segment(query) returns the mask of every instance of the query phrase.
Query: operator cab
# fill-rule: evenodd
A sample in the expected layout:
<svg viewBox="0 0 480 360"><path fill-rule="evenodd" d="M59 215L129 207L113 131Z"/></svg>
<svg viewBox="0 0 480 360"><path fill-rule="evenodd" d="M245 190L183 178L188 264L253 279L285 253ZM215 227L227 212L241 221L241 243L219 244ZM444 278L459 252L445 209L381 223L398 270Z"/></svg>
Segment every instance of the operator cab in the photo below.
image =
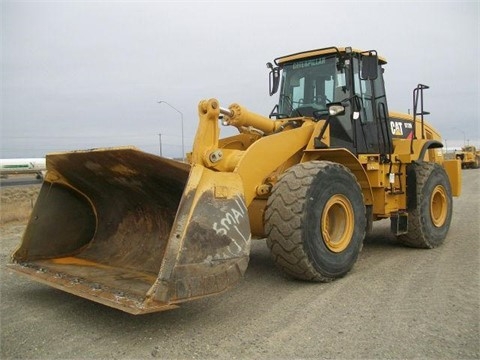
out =
<svg viewBox="0 0 480 360"><path fill-rule="evenodd" d="M388 111L383 79L383 70L382 66L386 61L378 57L375 51L363 52L349 48L341 49L332 47L290 55L275 59L276 68L268 64L271 69L270 78L270 94L274 94L280 82L279 102L270 115L279 119L302 117L312 118L316 121L328 118L328 105L334 103L340 103L345 106L345 112L335 116L331 116L328 120L330 128L330 147L345 148L356 154L369 153L392 154L392 141L388 126Z"/></svg>

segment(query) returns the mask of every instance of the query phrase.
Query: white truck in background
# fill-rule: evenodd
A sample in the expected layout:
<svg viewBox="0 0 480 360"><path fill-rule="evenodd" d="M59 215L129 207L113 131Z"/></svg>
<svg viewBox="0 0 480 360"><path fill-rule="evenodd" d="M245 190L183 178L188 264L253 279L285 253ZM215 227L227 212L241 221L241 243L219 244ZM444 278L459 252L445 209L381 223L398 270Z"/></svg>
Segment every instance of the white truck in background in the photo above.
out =
<svg viewBox="0 0 480 360"><path fill-rule="evenodd" d="M46 172L46 158L17 158L15 159L0 159L0 177L5 179L8 175L19 174L35 174L38 179L43 179Z"/></svg>

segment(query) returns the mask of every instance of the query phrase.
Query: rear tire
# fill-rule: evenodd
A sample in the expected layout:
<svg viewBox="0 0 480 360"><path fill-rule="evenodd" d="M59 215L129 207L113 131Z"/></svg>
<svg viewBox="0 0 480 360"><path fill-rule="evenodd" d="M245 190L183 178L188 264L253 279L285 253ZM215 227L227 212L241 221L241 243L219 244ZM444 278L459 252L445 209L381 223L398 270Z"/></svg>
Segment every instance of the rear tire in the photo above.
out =
<svg viewBox="0 0 480 360"><path fill-rule="evenodd" d="M440 246L443 242L448 232L450 226L452 215L452 198L451 189L448 177L445 171L440 165L433 163L419 162L421 163L413 163L407 181L407 188L408 194L414 198L409 200L408 234L398 236L398 240L406 245L418 248L434 248Z"/></svg>
<svg viewBox="0 0 480 360"><path fill-rule="evenodd" d="M277 265L287 273L296 278L304 280L327 282L343 276L352 268L357 259L362 247L366 226L365 206L361 189L354 175L343 165L326 161L314 161L295 165L284 173L272 190L265 215L265 229L267 236L267 243Z"/></svg>

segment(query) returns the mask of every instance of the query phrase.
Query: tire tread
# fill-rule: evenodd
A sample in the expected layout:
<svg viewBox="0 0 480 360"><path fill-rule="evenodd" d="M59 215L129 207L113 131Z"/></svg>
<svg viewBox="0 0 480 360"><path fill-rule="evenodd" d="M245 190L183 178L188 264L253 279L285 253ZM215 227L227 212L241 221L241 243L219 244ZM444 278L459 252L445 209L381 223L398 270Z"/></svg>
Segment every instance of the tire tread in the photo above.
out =
<svg viewBox="0 0 480 360"><path fill-rule="evenodd" d="M308 192L314 179L319 173L326 172L329 167L344 168L342 165L327 161L313 161L293 166L282 175L268 200L265 216L265 228L267 236L267 243L276 264L286 273L298 279L321 282L330 282L336 278L323 275L315 269L308 256L301 237L302 218L304 214L304 207L307 201ZM359 186L354 175L348 171L353 183Z"/></svg>

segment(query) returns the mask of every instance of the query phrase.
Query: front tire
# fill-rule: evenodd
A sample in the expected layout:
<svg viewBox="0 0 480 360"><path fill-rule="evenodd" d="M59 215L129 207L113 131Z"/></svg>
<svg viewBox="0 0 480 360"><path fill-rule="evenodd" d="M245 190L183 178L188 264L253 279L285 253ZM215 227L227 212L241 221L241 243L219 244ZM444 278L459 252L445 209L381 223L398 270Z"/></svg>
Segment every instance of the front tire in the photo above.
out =
<svg viewBox="0 0 480 360"><path fill-rule="evenodd" d="M413 163L407 179L407 189L410 199L409 198L408 233L398 237L398 240L408 246L419 248L434 248L440 246L443 242L449 230L452 217L452 212L453 204L450 183L447 175L444 169L438 164L434 163L421 162L419 163Z"/></svg>
<svg viewBox="0 0 480 360"><path fill-rule="evenodd" d="M267 243L277 265L293 277L304 280L327 282L343 276L350 271L357 259L362 247L366 226L365 206L361 189L354 175L343 165L326 161L313 161L305 163L297 164L285 172L272 189L272 193L268 201L265 216L265 229L267 236Z"/></svg>

